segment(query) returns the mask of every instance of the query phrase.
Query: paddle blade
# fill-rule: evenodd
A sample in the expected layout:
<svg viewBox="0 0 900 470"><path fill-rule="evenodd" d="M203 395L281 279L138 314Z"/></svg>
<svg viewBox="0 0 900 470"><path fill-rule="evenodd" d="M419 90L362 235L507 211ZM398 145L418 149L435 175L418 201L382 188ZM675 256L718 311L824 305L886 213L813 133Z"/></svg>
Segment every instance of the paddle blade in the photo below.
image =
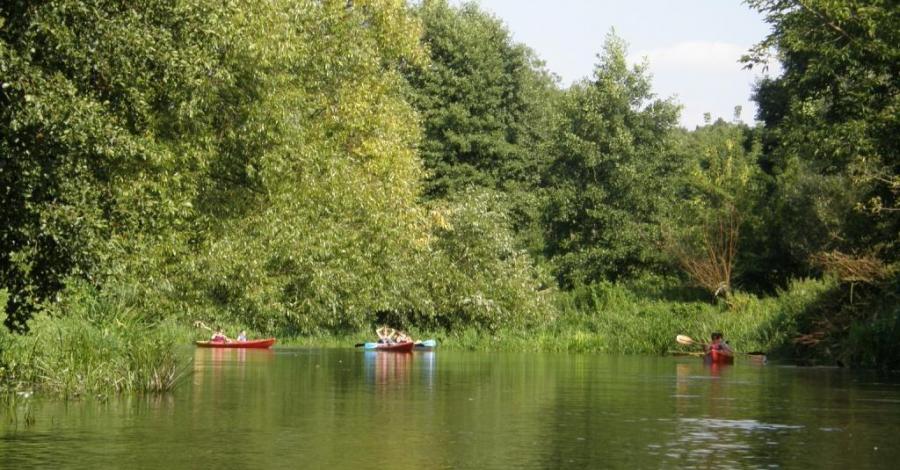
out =
<svg viewBox="0 0 900 470"><path fill-rule="evenodd" d="M685 335L677 335L676 337L676 341L681 344L687 345L691 345L695 344L695 341L691 338Z"/></svg>

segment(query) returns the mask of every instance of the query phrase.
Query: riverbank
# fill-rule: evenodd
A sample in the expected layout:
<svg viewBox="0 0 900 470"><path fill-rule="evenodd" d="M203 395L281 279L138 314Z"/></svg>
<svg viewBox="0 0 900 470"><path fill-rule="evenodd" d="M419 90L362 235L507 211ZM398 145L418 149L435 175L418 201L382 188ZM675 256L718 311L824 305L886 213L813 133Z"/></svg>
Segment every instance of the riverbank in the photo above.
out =
<svg viewBox="0 0 900 470"><path fill-rule="evenodd" d="M101 397L122 393L160 393L172 390L187 373L188 360L177 350L190 333L173 319L148 319L136 315L130 310L99 297L71 310L69 316L52 316L46 313L35 316L28 324L28 334L16 334L0 327L0 393L29 396L35 393L66 398Z"/></svg>
<svg viewBox="0 0 900 470"><path fill-rule="evenodd" d="M669 299L661 292L638 292L627 287L614 284L600 284L570 292L557 293L554 313L543 323L524 329L499 328L491 330L472 327L453 331L409 328L410 334L416 338L437 340L441 348L472 350L596 352L610 354L647 354L664 355L672 352L692 350L676 344L674 335L683 333L704 341L714 330L723 332L731 345L738 351L776 351L791 341L794 326L807 307L835 285L828 281L806 280L796 282L778 296L763 298L745 294L736 294L731 300L731 305ZM279 338L279 345L319 347L344 347L375 338L373 332L361 331L357 333Z"/></svg>
<svg viewBox="0 0 900 470"><path fill-rule="evenodd" d="M453 330L409 328L413 338L436 339L442 349L484 351L559 351L613 354L667 355L698 351L699 347L682 346L676 343L675 335L684 334L703 342L715 331L722 332L731 346L738 352L764 352L770 357L805 365L823 365L888 370L900 369L900 316L893 285L855 287L827 278L795 280L775 295L763 297L737 292L727 301L714 304L691 297L690 292L665 284L623 285L604 283L555 294L552 314L542 323L523 328L498 328L493 330L472 327ZM345 347L374 338L374 332L363 331L352 334L322 335L280 339L280 344L313 347Z"/></svg>
<svg viewBox="0 0 900 470"><path fill-rule="evenodd" d="M736 293L726 302L715 304L686 297L685 292L649 286L627 286L605 283L556 294L544 322L523 328L502 327L493 329L470 327L451 330L410 326L407 331L416 339L437 339L440 349L484 351L558 351L621 354L665 355L696 351L700 348L677 345L674 335L683 333L703 342L714 331L721 331L734 349L740 352L763 351L771 356L806 364L829 364L889 368L890 341L889 316L881 322L859 326L837 347L825 349L827 337L819 339L822 347L798 342L823 313L818 311L834 302L841 303L842 288L835 280L797 280L775 296L765 297ZM165 318L152 321L127 314L127 308L97 300L86 308L73 308L70 317L38 316L29 323L30 331L25 336L0 331L0 387L9 391L28 391L66 397L106 395L125 392L156 393L170 391L186 373L191 358L178 353L178 349L210 334L187 319ZM250 337L277 336L279 346L346 348L375 338L373 330L302 335L247 330ZM219 325L231 335L244 328L239 324L223 322Z"/></svg>

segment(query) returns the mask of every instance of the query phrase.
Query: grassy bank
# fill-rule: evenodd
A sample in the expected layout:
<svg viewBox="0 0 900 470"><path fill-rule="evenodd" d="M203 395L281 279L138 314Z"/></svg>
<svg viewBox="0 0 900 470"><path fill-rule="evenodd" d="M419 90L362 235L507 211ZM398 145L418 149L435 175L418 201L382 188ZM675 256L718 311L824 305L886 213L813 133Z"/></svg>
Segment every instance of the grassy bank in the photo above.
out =
<svg viewBox="0 0 900 470"><path fill-rule="evenodd" d="M712 331L723 331L732 346L740 351L785 351L784 345L790 343L796 334L796 328L810 306L835 287L832 281L803 280L795 282L777 296L762 298L746 294L735 294L729 306L674 296L662 288L652 289L612 284L600 284L557 294L554 311L544 323L528 329L497 329L492 331L474 328L453 330L409 328L410 333L417 338L436 338L445 349L484 350L596 352L614 354L664 354L685 349L674 342L675 334L684 333L698 339L707 339ZM281 345L343 347L374 338L374 333L366 330L354 333L280 339Z"/></svg>
<svg viewBox="0 0 900 470"><path fill-rule="evenodd" d="M763 351L772 356L807 363L858 365L868 367L897 367L889 359L897 347L897 304L888 296L857 290L857 309L834 312L830 309L847 304L848 289L833 280L797 280L776 296L762 297L737 293L726 303L714 304L693 298L689 291L646 283L639 285L598 284L556 294L545 321L529 328L500 328L491 330L472 327L450 330L409 327L412 337L437 340L443 350L555 351L662 355L693 350L675 343L675 334L685 334L703 341L714 331L722 331L735 351ZM171 390L185 373L188 358L176 352L194 340L208 338L209 331L195 327L190 320L171 316L152 320L130 315L128 306L89 292L57 307L56 316L41 314L29 322L30 330L25 336L0 331L0 388L70 397L105 395L123 392L162 392ZM247 329L250 337L278 336L280 347L346 347L375 338L371 330L300 336ZM861 321L859 305L873 307L872 298L882 299L873 311L877 321ZM205 320L212 325L221 326L231 336L244 327L237 322ZM824 318L838 327L820 333Z"/></svg>
<svg viewBox="0 0 900 470"><path fill-rule="evenodd" d="M3 328L0 332L0 391L28 394L35 393L71 398L90 396L103 397L122 392L163 392L171 390L185 373L186 360L177 354L177 346L185 342L185 331L172 320L152 321L129 314L128 308L109 301L102 296L97 298L82 298L77 306L70 304L61 307L70 309L66 316L54 316L56 309L38 315L28 323L28 334L13 334Z"/></svg>

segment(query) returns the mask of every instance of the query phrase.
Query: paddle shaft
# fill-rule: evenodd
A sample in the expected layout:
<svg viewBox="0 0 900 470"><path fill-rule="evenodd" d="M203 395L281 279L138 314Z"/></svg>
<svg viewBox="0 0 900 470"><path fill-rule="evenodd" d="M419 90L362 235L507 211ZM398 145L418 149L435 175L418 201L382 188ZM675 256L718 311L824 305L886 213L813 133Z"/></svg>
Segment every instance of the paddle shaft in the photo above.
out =
<svg viewBox="0 0 900 470"><path fill-rule="evenodd" d="M677 335L676 338L677 343L694 345L694 344L707 347L711 344L699 342L686 335ZM761 352L752 352L748 353L744 352L739 352L731 351L731 354L738 354L745 355L756 358L757 357L765 357L765 354Z"/></svg>

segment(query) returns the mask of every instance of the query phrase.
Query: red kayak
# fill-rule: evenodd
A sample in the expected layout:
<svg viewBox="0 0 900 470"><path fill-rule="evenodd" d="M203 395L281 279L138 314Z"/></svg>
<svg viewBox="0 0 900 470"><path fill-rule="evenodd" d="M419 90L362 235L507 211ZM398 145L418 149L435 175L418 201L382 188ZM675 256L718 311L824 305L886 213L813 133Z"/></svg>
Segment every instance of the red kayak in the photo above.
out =
<svg viewBox="0 0 900 470"><path fill-rule="evenodd" d="M704 357L704 362L708 364L734 364L734 354L730 354L714 349L708 352Z"/></svg>
<svg viewBox="0 0 900 470"><path fill-rule="evenodd" d="M380 343L375 346L374 350L378 351L393 352L411 352L416 344L410 340L409 342L395 343L390 344L384 343Z"/></svg>
<svg viewBox="0 0 900 470"><path fill-rule="evenodd" d="M268 338L266 339L239 341L233 341L229 342L221 341L196 341L195 343L198 347L209 348L231 348L254 349L267 349L277 342L275 338Z"/></svg>

